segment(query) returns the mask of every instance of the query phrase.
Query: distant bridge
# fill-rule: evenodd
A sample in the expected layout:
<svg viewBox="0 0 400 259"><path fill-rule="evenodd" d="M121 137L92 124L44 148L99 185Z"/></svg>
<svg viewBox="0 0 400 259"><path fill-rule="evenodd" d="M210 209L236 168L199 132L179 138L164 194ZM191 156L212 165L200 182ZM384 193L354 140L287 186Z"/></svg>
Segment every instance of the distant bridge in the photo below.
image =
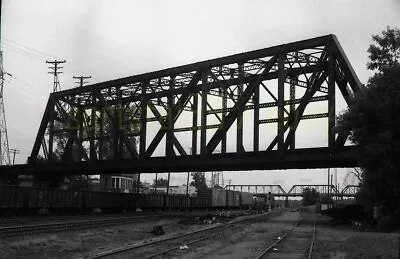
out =
<svg viewBox="0 0 400 259"><path fill-rule="evenodd" d="M281 185L229 185L225 186L226 191L227 190L242 191L262 195L270 193L275 196L280 197L302 197L305 189L315 189L319 193L325 195L330 195L336 197L355 197L359 190L359 186L355 185L349 185L345 187L340 191L333 185L295 185L287 192L283 189Z"/></svg>

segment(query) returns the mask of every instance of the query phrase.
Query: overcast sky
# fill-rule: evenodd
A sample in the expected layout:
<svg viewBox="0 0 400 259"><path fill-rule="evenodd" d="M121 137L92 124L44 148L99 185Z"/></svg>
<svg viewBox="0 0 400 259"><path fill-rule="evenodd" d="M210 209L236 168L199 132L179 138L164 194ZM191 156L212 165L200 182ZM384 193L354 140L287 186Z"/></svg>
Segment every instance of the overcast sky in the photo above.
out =
<svg viewBox="0 0 400 259"><path fill-rule="evenodd" d="M53 82L45 60L57 58L67 60L60 78L62 90L75 87L72 76L91 75L93 83L223 56L329 34L336 34L361 81L365 83L371 74L366 68L368 57L366 50L371 42L371 35L381 32L387 25L400 26L400 0L304 0L268 1L264 0L240 1L235 0L207 1L185 1L80 0L3 0L3 8L1 16L1 47L4 52L4 69L13 76L7 78L5 85L5 105L10 148L21 149L21 154L16 157L16 163L24 163L31 150ZM232 184L270 184L280 182L287 188L294 184L309 182L318 184L326 182L326 170L288 170L261 172L225 172L224 179L232 179ZM297 141L312 146L320 141L309 137L303 137ZM314 127L313 135L324 135L327 127ZM338 169L340 182L347 169ZM177 184L183 176L178 175L172 178ZM346 107L339 105L337 115Z"/></svg>

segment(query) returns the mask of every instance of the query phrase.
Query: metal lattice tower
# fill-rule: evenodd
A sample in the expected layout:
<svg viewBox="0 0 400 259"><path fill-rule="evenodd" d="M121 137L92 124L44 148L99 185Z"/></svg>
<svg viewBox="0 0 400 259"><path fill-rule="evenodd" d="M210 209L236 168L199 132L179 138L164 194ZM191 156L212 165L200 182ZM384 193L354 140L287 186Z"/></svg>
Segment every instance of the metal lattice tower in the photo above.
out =
<svg viewBox="0 0 400 259"><path fill-rule="evenodd" d="M48 68L52 70L49 72L48 73L53 75L54 77L53 90L53 92L57 92L62 90L61 89L60 83L58 78L58 74L59 74L63 73L58 71L64 67L61 67L58 65L66 62L66 60L58 61L60 60L48 61L46 59L46 63L48 64L52 64L54 66Z"/></svg>
<svg viewBox="0 0 400 259"><path fill-rule="evenodd" d="M0 51L0 165L9 165L10 163L10 159L9 148L7 130L5 113L4 104L4 90L3 92L4 86L4 77L7 73L4 71L3 64L3 57L1 49Z"/></svg>

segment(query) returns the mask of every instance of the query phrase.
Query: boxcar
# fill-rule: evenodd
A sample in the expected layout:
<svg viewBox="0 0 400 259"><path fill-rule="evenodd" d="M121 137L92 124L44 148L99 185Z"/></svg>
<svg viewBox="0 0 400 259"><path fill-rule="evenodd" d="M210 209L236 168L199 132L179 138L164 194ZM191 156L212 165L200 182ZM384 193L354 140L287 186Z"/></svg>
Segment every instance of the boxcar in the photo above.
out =
<svg viewBox="0 0 400 259"><path fill-rule="evenodd" d="M234 207L237 208L241 207L241 195L239 191L234 191Z"/></svg>
<svg viewBox="0 0 400 259"><path fill-rule="evenodd" d="M227 190L226 192L225 190L226 194L226 206L229 208L233 208L234 206L234 191Z"/></svg>
<svg viewBox="0 0 400 259"><path fill-rule="evenodd" d="M244 208L251 208L253 204L253 195L251 193L241 192L240 191L241 199L241 207Z"/></svg>

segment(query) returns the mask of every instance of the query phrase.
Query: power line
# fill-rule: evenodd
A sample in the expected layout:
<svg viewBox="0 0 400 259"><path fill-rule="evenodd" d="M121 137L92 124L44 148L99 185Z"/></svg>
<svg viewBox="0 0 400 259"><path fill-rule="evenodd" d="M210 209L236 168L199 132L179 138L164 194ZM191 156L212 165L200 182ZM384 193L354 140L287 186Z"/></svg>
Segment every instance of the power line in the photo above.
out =
<svg viewBox="0 0 400 259"><path fill-rule="evenodd" d="M39 51L27 46L14 41L3 37L0 39L5 40L8 42L3 42L3 44L7 44L11 46L12 46L10 43L14 44L18 46L26 49L32 52L36 52L37 53L45 56L46 57L51 57L57 59L63 59L61 58L56 56L45 52ZM17 47L14 46L16 49Z"/></svg>
<svg viewBox="0 0 400 259"><path fill-rule="evenodd" d="M20 50L14 49L7 46L2 46L5 47L9 50L15 53L21 54L30 58L43 61L44 60L46 59L41 57L40 57L30 54L26 52L24 52Z"/></svg>

